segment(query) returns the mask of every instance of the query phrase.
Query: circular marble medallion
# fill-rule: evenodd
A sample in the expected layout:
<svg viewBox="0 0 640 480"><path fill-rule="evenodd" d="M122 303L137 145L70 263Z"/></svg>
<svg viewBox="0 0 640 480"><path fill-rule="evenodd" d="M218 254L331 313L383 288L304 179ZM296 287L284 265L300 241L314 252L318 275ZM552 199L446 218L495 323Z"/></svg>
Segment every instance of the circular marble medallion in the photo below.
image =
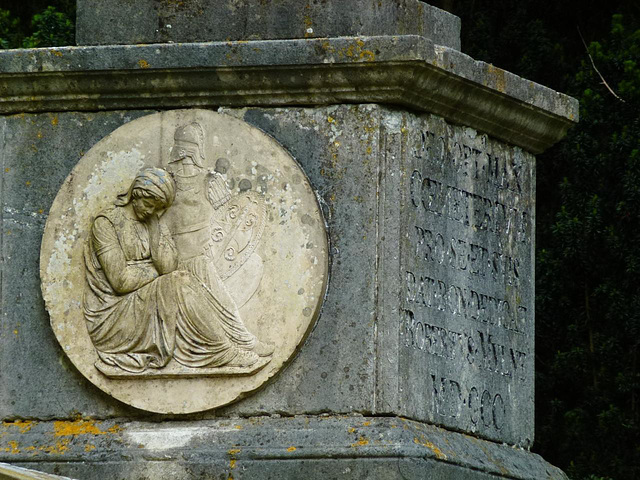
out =
<svg viewBox="0 0 640 480"><path fill-rule="evenodd" d="M270 136L238 119L209 111L193 109L163 112L140 118L120 127L95 145L77 164L61 188L50 211L44 233L40 262L43 294L54 333L68 358L87 379L114 398L140 409L162 413L191 413L219 407L239 399L271 379L297 351L316 321L326 290L328 271L328 245L324 219L308 179L292 156Z"/></svg>

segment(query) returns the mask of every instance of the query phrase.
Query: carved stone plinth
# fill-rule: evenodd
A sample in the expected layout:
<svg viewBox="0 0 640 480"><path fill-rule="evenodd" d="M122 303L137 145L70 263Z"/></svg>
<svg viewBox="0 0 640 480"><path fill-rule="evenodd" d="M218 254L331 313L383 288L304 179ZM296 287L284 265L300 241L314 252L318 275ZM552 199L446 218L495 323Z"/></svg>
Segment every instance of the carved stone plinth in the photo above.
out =
<svg viewBox="0 0 640 480"><path fill-rule="evenodd" d="M501 444L480 441L473 437L406 419L362 416L323 416L285 418L258 416L250 418L165 422L162 426L149 422L76 420L38 423L25 433L20 433L20 425L0 424L0 431L8 441L31 446L32 450L21 449L12 455L15 463L50 472L61 471L76 479L129 478L216 479L220 478L263 479L332 478L401 480L410 479L487 479L503 478L526 480L534 478L565 478L561 471L547 463L537 455ZM55 480L47 476L41 480Z"/></svg>
<svg viewBox="0 0 640 480"><path fill-rule="evenodd" d="M0 52L0 158L2 165L2 312L0 368L0 460L78 478L335 478L567 478L529 450L534 440L534 327L535 155L560 140L577 118L577 101L459 53L458 21L418 1L357 2L362 11L341 2L262 2L252 10L247 2L117 2L123 7L109 13L126 28L90 27L92 1L79 4L79 47ZM93 271L118 271L116 262L103 257L105 224L96 218L126 219L113 225L128 266L147 265L150 285L165 283L179 293L185 285L213 303L226 296L211 289L219 284L233 294L221 304L241 306L260 298L245 318L263 344L248 342L239 366L228 357L213 365L189 366L196 354L155 335L141 335L145 346L166 347L164 358L132 371L126 357L148 354L139 344L102 341L88 322L101 314L105 302L89 305L80 291L90 285L116 290L116 273L96 284L79 249L92 231ZM242 247L260 255L266 274L247 257L247 276L229 274L237 263L211 262L210 250L220 238L237 238L234 225L247 227ZM149 196L156 198L147 207L168 228L163 245L185 253L166 265L144 241L158 237L142 207L126 207ZM198 336L184 326L197 324L192 301L176 299L182 324L169 333L190 343ZM237 221L251 199L265 202L265 230ZM174 204L155 192L162 184L147 168L165 171L179 187ZM239 204L226 230L216 231L217 206ZM326 233L326 257L309 254L319 243L305 238L322 217L316 240ZM204 354L218 355L210 345L225 335L204 334ZM189 116L188 121L151 124L162 116ZM309 264L291 279L297 254ZM116 318L115 326L132 324L129 310ZM234 355L244 343L228 333ZM121 295L145 295L144 283ZM170 323L170 304L155 316ZM218 282L203 277L199 257ZM198 153L207 141L210 156L203 160ZM207 127L204 117L218 118L218 127ZM127 23L134 4L145 6ZM325 21L318 21L322 6L329 12ZM302 280L318 287L311 295ZM42 302L40 265L47 308ZM316 205L312 216L301 205ZM246 207L258 218L263 209Z"/></svg>

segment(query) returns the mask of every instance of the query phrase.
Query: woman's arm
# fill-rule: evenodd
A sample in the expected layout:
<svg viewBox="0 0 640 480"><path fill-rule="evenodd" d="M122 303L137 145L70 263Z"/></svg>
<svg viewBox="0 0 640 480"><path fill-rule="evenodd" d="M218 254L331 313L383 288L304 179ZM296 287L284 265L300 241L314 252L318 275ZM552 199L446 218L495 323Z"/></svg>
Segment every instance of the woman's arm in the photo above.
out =
<svg viewBox="0 0 640 480"><path fill-rule="evenodd" d="M178 253L176 245L168 228L164 222L154 213L148 223L150 238L151 255L153 260L153 264L161 275L170 273L177 269L178 263Z"/></svg>
<svg viewBox="0 0 640 480"><path fill-rule="evenodd" d="M94 222L91 234L94 250L109 283L115 292L121 295L129 293L138 289L149 283L158 277L158 273L152 265L138 266L129 266L121 247L113 224L106 217L98 217Z"/></svg>

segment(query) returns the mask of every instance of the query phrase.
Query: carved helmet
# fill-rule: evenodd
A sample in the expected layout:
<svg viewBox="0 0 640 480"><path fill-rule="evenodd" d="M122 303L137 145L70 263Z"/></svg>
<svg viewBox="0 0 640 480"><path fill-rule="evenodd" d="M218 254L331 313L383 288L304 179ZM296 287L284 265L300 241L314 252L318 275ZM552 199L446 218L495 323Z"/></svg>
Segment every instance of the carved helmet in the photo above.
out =
<svg viewBox="0 0 640 480"><path fill-rule="evenodd" d="M173 149L178 149L185 152L181 157L191 157L193 161L197 166L202 167L202 161L204 161L204 132L200 124L194 122L177 128L174 135L174 144ZM175 156L173 161L177 161Z"/></svg>

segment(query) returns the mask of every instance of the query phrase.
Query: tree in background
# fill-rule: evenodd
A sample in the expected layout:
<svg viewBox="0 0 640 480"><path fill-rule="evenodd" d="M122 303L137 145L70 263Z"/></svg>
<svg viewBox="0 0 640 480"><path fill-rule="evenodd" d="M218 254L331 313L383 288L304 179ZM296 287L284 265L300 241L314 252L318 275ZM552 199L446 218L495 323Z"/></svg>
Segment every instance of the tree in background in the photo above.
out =
<svg viewBox="0 0 640 480"><path fill-rule="evenodd" d="M4 49L13 48L17 48L20 46L19 21L17 18L13 17L9 11L0 9L0 48Z"/></svg>
<svg viewBox="0 0 640 480"><path fill-rule="evenodd" d="M34 15L31 23L33 34L27 37L23 41L23 47L28 48L47 47L65 45L72 45L75 41L75 28L73 24L66 14L57 11L55 7L49 5L42 13Z"/></svg>
<svg viewBox="0 0 640 480"><path fill-rule="evenodd" d="M71 45L75 44L75 2L65 1L51 1L45 2L55 4L46 7L40 2L14 2L0 1L0 48L4 49L11 48L29 48ZM6 5L10 9L2 9Z"/></svg>
<svg viewBox="0 0 640 480"><path fill-rule="evenodd" d="M621 15L614 15L610 34L604 41L590 43L588 58L583 61L570 85L570 92L581 101L581 122L547 160L557 163L552 169L557 185L557 205L554 218L543 224L538 246L537 289L538 368L537 373L538 448L548 459L561 464L573 478L587 478L589 474L618 479L640 478L640 126L640 27L627 24Z"/></svg>

